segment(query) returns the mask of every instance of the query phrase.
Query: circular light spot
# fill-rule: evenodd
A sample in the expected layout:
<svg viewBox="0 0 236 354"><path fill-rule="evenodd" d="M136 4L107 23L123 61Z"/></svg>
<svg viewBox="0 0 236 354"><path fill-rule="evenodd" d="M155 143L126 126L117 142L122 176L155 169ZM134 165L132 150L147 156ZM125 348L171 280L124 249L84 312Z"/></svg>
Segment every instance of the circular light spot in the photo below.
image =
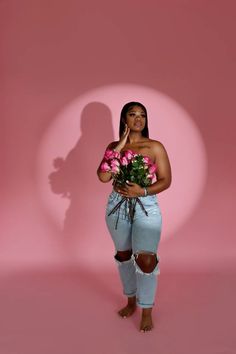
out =
<svg viewBox="0 0 236 354"><path fill-rule="evenodd" d="M55 117L45 133L38 150L37 171L39 195L45 210L58 225L62 229L66 227L69 234L77 227L77 234L82 232L87 235L87 241L89 245L89 235L96 229L105 224L103 216L104 212L104 193L113 189L111 185L104 186L98 179L96 175L96 169L103 155L105 147L113 140L118 140L120 112L124 104L130 101L139 101L147 108L149 131L149 138L162 142L168 154L172 170L172 183L170 187L157 195L163 217L162 238L164 240L175 233L178 228L190 217L198 203L201 196L206 178L206 154L204 144L198 128L193 119L181 105L166 95L148 87L123 83L100 87L87 92L75 99L69 104ZM75 226L75 219L80 219Z"/></svg>

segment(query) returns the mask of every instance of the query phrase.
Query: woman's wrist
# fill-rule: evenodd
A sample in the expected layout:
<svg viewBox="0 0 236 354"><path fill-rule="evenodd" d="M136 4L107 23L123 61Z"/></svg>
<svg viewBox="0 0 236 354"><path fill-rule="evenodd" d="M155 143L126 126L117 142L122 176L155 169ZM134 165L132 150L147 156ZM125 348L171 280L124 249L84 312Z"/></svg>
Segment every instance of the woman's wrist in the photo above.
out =
<svg viewBox="0 0 236 354"><path fill-rule="evenodd" d="M140 197L144 197L148 195L148 193L146 191L146 187L141 187L140 192L138 196Z"/></svg>
<svg viewBox="0 0 236 354"><path fill-rule="evenodd" d="M149 194L147 188L148 187L144 187L144 197L145 197Z"/></svg>
<svg viewBox="0 0 236 354"><path fill-rule="evenodd" d="M150 190L149 192L148 187L143 187L143 196L145 197L151 195Z"/></svg>

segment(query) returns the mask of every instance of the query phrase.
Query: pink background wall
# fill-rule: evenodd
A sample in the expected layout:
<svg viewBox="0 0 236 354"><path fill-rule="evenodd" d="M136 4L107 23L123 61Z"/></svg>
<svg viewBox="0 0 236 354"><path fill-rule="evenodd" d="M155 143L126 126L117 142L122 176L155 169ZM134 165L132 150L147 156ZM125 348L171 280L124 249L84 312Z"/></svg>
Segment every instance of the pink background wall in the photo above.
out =
<svg viewBox="0 0 236 354"><path fill-rule="evenodd" d="M162 93L177 102L192 118L201 135L206 153L207 173L200 199L192 214L180 228L161 243L160 250L163 267L175 269L225 269L234 267L236 253L234 203L235 197L235 108L235 82L236 77L235 60L235 1L147 1L124 1L114 2L103 0L98 2L86 1L11 0L0 2L1 30L1 126L0 130L1 182L1 217L0 262L7 267L56 264L66 261L86 260L86 252L90 253L88 265L92 267L112 263L113 246L104 225L103 210L106 198L112 186L100 183L96 177L95 170L106 146L117 134L118 126L111 126L111 109L100 102L92 102L84 116L83 128L87 133L71 153L69 173L53 187L60 190L69 178L75 197L66 218L67 222L63 232L56 224L43 205L39 191L38 168L38 156L42 140L55 118L71 102L89 91L104 85L123 84L143 85ZM89 178L78 169L78 164L85 152L90 156ZM164 196L166 190L160 198L163 208L164 224L173 222L165 210L167 203ZM178 158L166 142L173 166ZM184 179L175 186L181 194L185 187ZM92 220L89 206L98 213ZM106 260L103 264L98 256L102 251ZM187 207L183 197L179 209ZM176 166L174 172L181 173L181 166ZM53 165L48 170L48 176L53 172ZM80 243L86 238L86 247ZM58 139L58 146L64 143ZM183 132L182 141L187 136ZM99 120L103 117L102 126Z"/></svg>

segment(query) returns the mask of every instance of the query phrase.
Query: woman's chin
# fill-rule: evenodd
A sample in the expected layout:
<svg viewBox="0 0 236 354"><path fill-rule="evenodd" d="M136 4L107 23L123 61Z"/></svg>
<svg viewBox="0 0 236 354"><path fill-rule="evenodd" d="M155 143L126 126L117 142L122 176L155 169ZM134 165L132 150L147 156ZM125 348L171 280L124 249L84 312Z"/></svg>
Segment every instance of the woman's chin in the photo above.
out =
<svg viewBox="0 0 236 354"><path fill-rule="evenodd" d="M143 132L141 131L145 128L141 126L140 127L138 126L134 126L136 127L133 127L132 126L131 131L138 132Z"/></svg>

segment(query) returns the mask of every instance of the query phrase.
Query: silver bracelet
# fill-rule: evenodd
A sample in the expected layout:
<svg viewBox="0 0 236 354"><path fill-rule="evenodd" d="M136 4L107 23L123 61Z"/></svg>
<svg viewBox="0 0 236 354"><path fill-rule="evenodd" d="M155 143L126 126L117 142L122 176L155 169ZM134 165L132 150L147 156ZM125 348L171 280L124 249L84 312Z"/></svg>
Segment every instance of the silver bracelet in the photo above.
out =
<svg viewBox="0 0 236 354"><path fill-rule="evenodd" d="M145 198L148 194L148 192L146 187L144 187L144 196Z"/></svg>

